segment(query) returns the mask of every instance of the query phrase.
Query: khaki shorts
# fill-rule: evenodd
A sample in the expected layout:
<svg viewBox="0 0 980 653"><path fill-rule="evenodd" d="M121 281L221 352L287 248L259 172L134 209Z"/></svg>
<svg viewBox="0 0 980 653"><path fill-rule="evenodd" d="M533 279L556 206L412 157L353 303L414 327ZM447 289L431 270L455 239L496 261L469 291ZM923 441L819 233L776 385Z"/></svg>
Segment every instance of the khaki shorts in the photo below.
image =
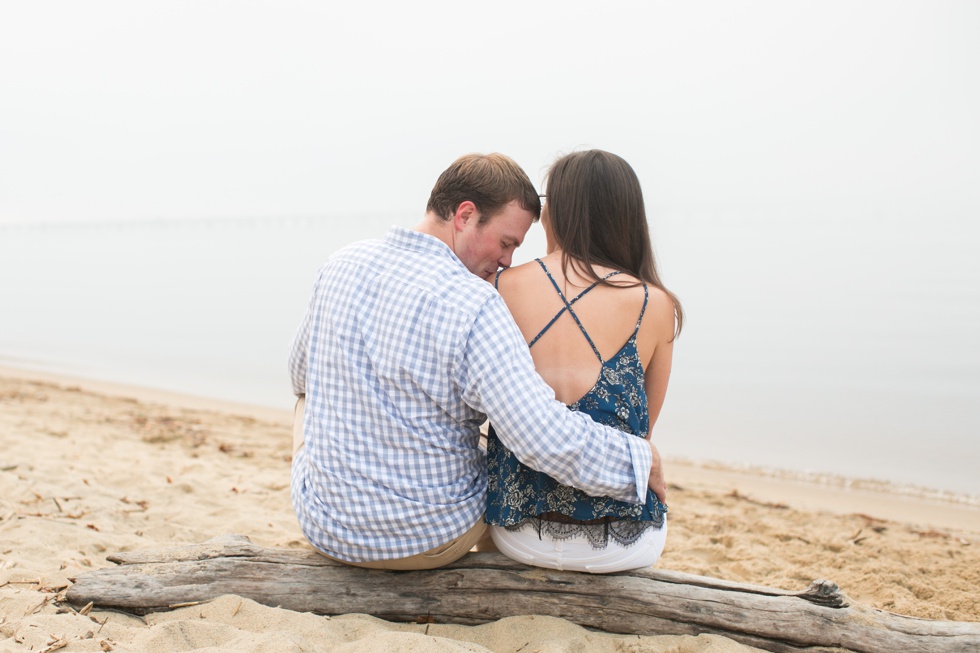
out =
<svg viewBox="0 0 980 653"><path fill-rule="evenodd" d="M294 408L293 429L293 456L305 444L304 433L305 395L300 395L297 400Z"/></svg>
<svg viewBox="0 0 980 653"><path fill-rule="evenodd" d="M433 569L445 566L461 558L473 549L485 536L489 542L489 535L482 516L477 523L461 536L452 540L446 544L412 556L396 559L365 562L349 562L340 560L319 552L326 557L351 566L370 569L395 570L424 570Z"/></svg>

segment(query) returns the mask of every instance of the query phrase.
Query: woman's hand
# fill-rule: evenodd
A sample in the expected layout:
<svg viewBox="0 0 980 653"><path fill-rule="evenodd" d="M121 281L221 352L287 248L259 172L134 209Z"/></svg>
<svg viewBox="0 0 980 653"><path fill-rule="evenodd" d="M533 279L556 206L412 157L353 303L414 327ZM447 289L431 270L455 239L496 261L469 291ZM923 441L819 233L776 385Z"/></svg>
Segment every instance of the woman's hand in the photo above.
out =
<svg viewBox="0 0 980 653"><path fill-rule="evenodd" d="M652 463L648 482L648 486L655 494L662 503L666 503L666 484L662 467L662 461L659 452L651 440L647 439L652 455Z"/></svg>

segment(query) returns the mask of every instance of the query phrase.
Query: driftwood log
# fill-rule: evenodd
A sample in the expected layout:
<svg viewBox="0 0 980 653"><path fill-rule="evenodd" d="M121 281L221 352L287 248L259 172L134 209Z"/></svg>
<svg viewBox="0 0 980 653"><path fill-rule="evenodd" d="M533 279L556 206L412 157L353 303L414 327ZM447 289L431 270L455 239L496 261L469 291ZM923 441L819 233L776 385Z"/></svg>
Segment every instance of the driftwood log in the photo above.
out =
<svg viewBox="0 0 980 653"><path fill-rule="evenodd" d="M834 583L816 580L803 592L793 592L656 569L600 576L527 567L495 553L472 553L451 566L431 571L392 572L360 569L335 563L310 550L275 549L256 546L243 536L222 536L202 544L169 549L119 554L108 558L121 566L88 572L78 576L66 595L69 603L143 614L233 594L270 606L325 615L364 613L388 620L465 624L479 624L510 616L538 614L563 618L582 626L610 632L643 635L713 633L768 651L785 652L847 650L868 653L980 652L980 623L932 621L896 615L850 602Z"/></svg>

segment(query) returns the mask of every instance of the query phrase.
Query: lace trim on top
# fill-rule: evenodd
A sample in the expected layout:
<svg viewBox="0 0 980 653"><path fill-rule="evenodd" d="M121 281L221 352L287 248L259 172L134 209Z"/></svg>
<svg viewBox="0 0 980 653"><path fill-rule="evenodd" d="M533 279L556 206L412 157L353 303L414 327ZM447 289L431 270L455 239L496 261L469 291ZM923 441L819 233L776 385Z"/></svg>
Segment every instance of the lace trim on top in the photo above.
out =
<svg viewBox="0 0 980 653"><path fill-rule="evenodd" d="M564 521L556 521L538 516L529 518L517 524L505 527L507 531L515 532L533 528L540 540L543 535L555 540L568 540L578 536L584 537L595 550L605 549L611 540L625 548L636 544L648 530L663 528L663 516L658 521L638 521L605 519L587 523Z"/></svg>

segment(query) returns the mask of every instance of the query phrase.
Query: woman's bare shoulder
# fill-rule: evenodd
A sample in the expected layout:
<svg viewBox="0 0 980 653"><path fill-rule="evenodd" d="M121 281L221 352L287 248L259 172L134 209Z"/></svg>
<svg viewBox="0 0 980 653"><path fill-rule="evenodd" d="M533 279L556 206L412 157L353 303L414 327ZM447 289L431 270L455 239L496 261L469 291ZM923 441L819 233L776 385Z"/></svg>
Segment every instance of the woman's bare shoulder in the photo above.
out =
<svg viewBox="0 0 980 653"><path fill-rule="evenodd" d="M648 298L644 321L650 329L659 335L661 339L669 339L673 336L675 324L675 308L672 300L665 290L648 284Z"/></svg>
<svg viewBox="0 0 980 653"><path fill-rule="evenodd" d="M537 262L533 261L522 264L498 271L496 283L498 288L503 292L506 288L517 287L525 283L535 274L539 275L543 274L540 267Z"/></svg>

